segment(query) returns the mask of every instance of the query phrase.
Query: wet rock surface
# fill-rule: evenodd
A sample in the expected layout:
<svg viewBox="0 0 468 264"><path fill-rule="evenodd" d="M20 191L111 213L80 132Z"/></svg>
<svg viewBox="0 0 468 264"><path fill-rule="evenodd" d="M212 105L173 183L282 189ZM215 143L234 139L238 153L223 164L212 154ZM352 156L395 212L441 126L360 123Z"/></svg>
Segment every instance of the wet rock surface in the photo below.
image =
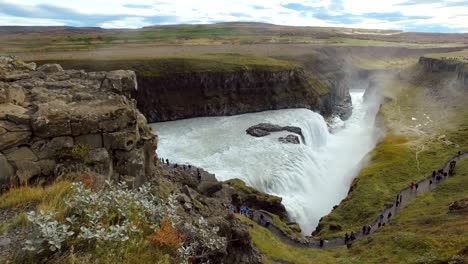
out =
<svg viewBox="0 0 468 264"><path fill-rule="evenodd" d="M137 89L135 72L120 70L120 71L89 73L78 70L64 70L59 64L46 64L36 68L34 63L24 63L12 57L0 57L0 162L1 166L0 189L4 190L12 186L43 181L66 176L78 168L85 168L98 173L104 173L107 179L131 178L137 184L153 174L152 167L157 142L146 122L139 122L141 115L136 108L136 102L128 96Z"/></svg>
<svg viewBox="0 0 468 264"><path fill-rule="evenodd" d="M294 133L301 137L302 141L305 142L305 139L302 132L301 128L292 126L281 126L273 124L267 123L262 123L249 127L246 131L246 133L252 136L257 137L263 137L269 135L274 132L278 132L285 131L289 132ZM283 143L290 143L297 142L295 138L300 139L296 136L292 135L288 135L287 137L283 137L279 138L279 141ZM299 143L293 143L296 144L300 144L300 140Z"/></svg>
<svg viewBox="0 0 468 264"><path fill-rule="evenodd" d="M285 137L281 137L277 140L279 140L279 142L287 144L300 144L300 141L298 136L294 135L288 135Z"/></svg>

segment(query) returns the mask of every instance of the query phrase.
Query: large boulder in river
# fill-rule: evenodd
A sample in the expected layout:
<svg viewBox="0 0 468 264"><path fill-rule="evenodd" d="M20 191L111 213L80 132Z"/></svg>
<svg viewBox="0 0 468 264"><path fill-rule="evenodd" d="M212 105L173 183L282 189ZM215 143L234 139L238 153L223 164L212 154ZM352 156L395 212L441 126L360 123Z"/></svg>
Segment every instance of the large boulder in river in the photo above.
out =
<svg viewBox="0 0 468 264"><path fill-rule="evenodd" d="M300 140L298 136L294 135L288 135L285 137L280 137L278 140L283 143L288 144L300 144Z"/></svg>
<svg viewBox="0 0 468 264"><path fill-rule="evenodd" d="M136 108L134 100L128 96L137 89L135 72L122 70L110 72L90 73L80 70L64 70L59 64L45 64L36 69L34 65L21 62L11 57L0 57L0 163L1 167L0 189L4 189L14 184L26 184L34 182L42 182L59 177L63 178L70 174L80 174L84 171L91 171L109 179L122 180L132 178L136 185L143 183L146 177L153 175L156 140L145 120Z"/></svg>
<svg viewBox="0 0 468 264"><path fill-rule="evenodd" d="M291 126L281 126L273 124L267 123L262 123L249 127L246 131L246 133L252 136L257 137L263 137L269 135L274 132L286 131L289 132L294 133L301 137L304 143L305 141L304 137L302 131L303 130L299 127ZM284 142L282 141L287 141L287 139L280 139L280 142L287 143L291 143L295 141L291 138L293 137L288 136L291 141L292 139L292 142ZM298 143L293 143L295 144L299 144L300 142Z"/></svg>

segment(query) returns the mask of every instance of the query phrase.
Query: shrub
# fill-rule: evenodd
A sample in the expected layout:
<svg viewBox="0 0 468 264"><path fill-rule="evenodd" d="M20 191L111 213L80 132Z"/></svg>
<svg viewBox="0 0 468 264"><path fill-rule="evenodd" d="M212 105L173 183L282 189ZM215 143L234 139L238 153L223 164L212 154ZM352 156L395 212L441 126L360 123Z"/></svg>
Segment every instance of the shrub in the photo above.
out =
<svg viewBox="0 0 468 264"><path fill-rule="evenodd" d="M88 156L90 151L93 149L92 146L89 145L84 143L80 143L73 145L73 147L71 149L71 155L73 159L82 160L86 160Z"/></svg>
<svg viewBox="0 0 468 264"><path fill-rule="evenodd" d="M33 223L36 228L35 238L32 240L27 240L25 248L26 250L43 252L47 247L52 252L61 249L64 242L72 239L78 241L88 242L93 241L100 243L109 241L114 242L125 242L133 235L140 232L139 226L150 225L157 222L157 218L160 214L160 208L155 197L151 194L149 185L142 186L137 190L128 190L124 184L119 184L115 185L107 182L104 189L95 193L84 187L83 183L73 183L72 188L73 194L64 202L70 211L63 224L55 218L56 212L47 212L41 211L37 214L33 211L28 214L28 219Z"/></svg>
<svg viewBox="0 0 468 264"><path fill-rule="evenodd" d="M177 251L181 247L183 243L187 236L179 234L177 230L173 227L171 222L169 218L164 218L160 224L160 229L147 238L153 243L160 247L165 247L171 250Z"/></svg>

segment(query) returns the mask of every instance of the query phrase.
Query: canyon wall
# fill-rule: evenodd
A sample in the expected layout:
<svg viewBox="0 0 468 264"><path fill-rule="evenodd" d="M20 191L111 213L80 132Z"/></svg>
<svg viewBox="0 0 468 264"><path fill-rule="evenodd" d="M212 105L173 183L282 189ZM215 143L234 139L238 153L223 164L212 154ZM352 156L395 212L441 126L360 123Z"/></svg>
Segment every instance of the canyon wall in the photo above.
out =
<svg viewBox="0 0 468 264"><path fill-rule="evenodd" d="M424 56L419 59L419 63L425 71L433 73L434 72L441 72L452 73L456 75L456 79L459 85L463 86L468 87L468 60L462 61L458 59L444 58L438 58L424 57Z"/></svg>
<svg viewBox="0 0 468 264"><path fill-rule="evenodd" d="M283 60L278 60L267 58L260 58L230 54L199 59L190 58L166 58L146 60L86 61L57 61L68 69L77 68L92 71L127 69L135 71L138 78L139 89L132 92L132 97L136 99L138 109L145 115L149 122L157 122L204 116L212 116L231 115L254 112L290 108L307 108L318 112L325 116L329 116L336 113L342 116L349 116L351 108L348 86L342 81L333 79L335 75L317 82L310 73L306 74L302 68Z"/></svg>
<svg viewBox="0 0 468 264"><path fill-rule="evenodd" d="M317 93L307 81L302 69L296 68L291 70L277 71L253 71L249 70L236 72L215 72L193 73L181 75L176 74L167 76L139 76L140 89L133 93L138 103L138 107L150 122L157 122L203 116L210 116L231 115L244 113L287 108L306 108L321 112L326 115L331 112L331 105L324 104Z"/></svg>

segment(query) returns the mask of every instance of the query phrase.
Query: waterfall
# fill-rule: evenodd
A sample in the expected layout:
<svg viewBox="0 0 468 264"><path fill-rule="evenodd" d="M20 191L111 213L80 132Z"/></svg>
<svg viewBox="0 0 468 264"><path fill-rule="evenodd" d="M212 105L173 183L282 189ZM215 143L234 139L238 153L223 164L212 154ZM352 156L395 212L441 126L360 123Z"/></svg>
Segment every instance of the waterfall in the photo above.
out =
<svg viewBox="0 0 468 264"><path fill-rule="evenodd" d="M343 127L330 134L323 116L306 109L290 109L270 111L226 117L207 117L152 124L153 129L160 139L158 155L180 164L192 164L216 174L217 178L221 180L236 178L244 180L247 184L267 193L282 197L290 217L301 225L304 234L310 235L321 217L325 215L346 196L350 185L358 171L361 160L375 146L376 138L373 128L376 108L364 103L362 98L364 91L360 90L351 92L353 103L353 113L349 120L345 121ZM301 127L306 143L301 145L279 143L278 138L292 133L286 132L273 133L263 138L256 138L246 134L245 130L250 126L265 122L284 126L288 125Z"/></svg>

